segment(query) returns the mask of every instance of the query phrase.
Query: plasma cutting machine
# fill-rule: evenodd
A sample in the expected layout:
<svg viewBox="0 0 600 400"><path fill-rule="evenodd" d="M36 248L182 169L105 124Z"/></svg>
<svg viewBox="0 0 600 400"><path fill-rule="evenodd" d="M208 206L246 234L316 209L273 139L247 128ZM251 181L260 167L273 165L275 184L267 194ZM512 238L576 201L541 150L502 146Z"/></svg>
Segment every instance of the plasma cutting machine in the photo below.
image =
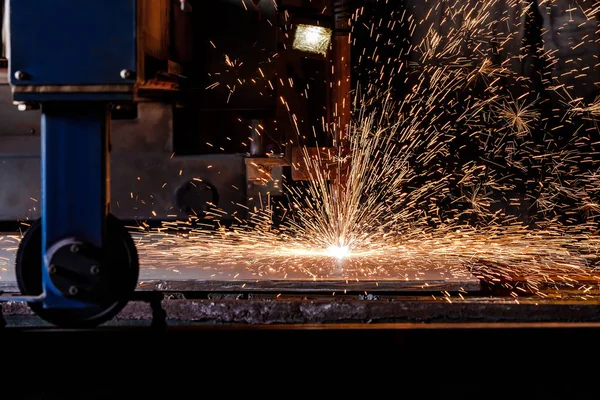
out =
<svg viewBox="0 0 600 400"><path fill-rule="evenodd" d="M127 175L127 165L109 161L112 147L128 133L110 121L122 111L154 104L171 105L174 148L172 153L193 154L198 141L189 126L206 124L197 116L207 110L219 113L232 111L250 123L247 151L220 147L226 152L243 154L247 187L245 195L248 202L260 191L263 171L291 165L292 147L285 148L293 131L288 113L278 100L284 97L311 119L296 121L296 131L323 119L337 128L339 139L349 119L349 1L327 0L313 2L257 0L234 1L197 2L178 0L62 0L47 2L22 0L6 2L8 72L13 101L20 111L37 110L41 113L41 212L21 240L16 259L16 277L21 296L4 296L0 301L26 301L38 316L56 325L70 327L95 326L111 319L125 306L138 284L139 267L136 247L122 220L115 216L114 197L123 198L125 194L111 184L111 176ZM314 34L304 37L304 54L292 45L298 38L288 32L282 35L277 22L283 9L287 25L319 25L319 46L323 45L322 35L334 35L332 52L327 39L326 47L310 52ZM174 204L163 207L162 218L174 207L197 214L186 200L186 189L194 190L184 183L176 193ZM320 83L329 104L316 104L302 97L303 87ZM227 15L226 22L212 18L215 14ZM316 71L318 76L301 75L305 70ZM12 213L8 216L24 217L19 209ZM296 87L284 83L290 78ZM329 81L341 85L325 85Z"/></svg>
<svg viewBox="0 0 600 400"><path fill-rule="evenodd" d="M63 1L53 2L15 1L9 3L10 39L9 44L10 66L9 71L14 100L20 109L41 107L42 216L28 230L21 242L16 259L17 282L24 298L39 316L57 325L95 325L113 317L124 305L128 296L136 287L139 269L136 248L129 234L118 220L110 214L110 175L108 159L110 152L110 124L109 105L115 102L132 102L135 96L136 75L139 71L136 40L138 27L136 1L117 1L89 2Z"/></svg>

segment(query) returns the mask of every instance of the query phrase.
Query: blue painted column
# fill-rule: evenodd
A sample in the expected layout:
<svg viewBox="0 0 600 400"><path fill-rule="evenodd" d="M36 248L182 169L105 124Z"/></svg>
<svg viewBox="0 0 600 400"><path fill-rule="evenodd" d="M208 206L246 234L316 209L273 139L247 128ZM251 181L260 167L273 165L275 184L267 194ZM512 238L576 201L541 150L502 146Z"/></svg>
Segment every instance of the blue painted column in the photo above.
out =
<svg viewBox="0 0 600 400"><path fill-rule="evenodd" d="M42 204L42 250L43 260L42 282L45 294L44 307L61 308L81 308L89 305L83 302L65 298L51 282L48 271L47 250L58 241L67 238L75 238L102 249L104 238L106 217L109 211L109 137L110 121L107 103L83 102L43 103L42 110L41 188Z"/></svg>

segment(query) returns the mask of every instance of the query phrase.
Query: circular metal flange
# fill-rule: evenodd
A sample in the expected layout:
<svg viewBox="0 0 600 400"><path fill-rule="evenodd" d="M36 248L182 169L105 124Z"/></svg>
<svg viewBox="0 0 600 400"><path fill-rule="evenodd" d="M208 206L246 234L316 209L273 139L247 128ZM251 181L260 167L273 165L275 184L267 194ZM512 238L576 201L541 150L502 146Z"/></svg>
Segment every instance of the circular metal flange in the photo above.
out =
<svg viewBox="0 0 600 400"><path fill-rule="evenodd" d="M46 321L59 327L72 328L84 328L97 326L113 318L128 302L127 297L136 289L139 273L139 267L137 251L129 233L115 216L109 215L107 219L105 244L103 249L98 253L102 263L94 263L76 277L67 273L75 282L92 282L102 276L101 285L95 286L90 295L90 287L83 284L68 284L69 280L64 278L65 270L60 271L63 266L50 263L48 267L51 281L55 284L59 276L63 275L59 290L64 291L66 297L76 299L94 300L90 307L81 309L51 309L43 308L42 303L30 303L29 305L33 312ZM42 294L42 266L41 221L37 220L30 227L22 239L17 252L16 263L16 276L19 289L23 295L36 296ZM70 243L65 249L70 252L74 249L86 253L85 242Z"/></svg>
<svg viewBox="0 0 600 400"><path fill-rule="evenodd" d="M59 292L64 296L88 302L102 302L106 297L106 292L110 293L111 288L108 274L100 274L104 263L102 250L90 244L80 241L75 238L66 238L55 243L46 251L46 256L50 280Z"/></svg>

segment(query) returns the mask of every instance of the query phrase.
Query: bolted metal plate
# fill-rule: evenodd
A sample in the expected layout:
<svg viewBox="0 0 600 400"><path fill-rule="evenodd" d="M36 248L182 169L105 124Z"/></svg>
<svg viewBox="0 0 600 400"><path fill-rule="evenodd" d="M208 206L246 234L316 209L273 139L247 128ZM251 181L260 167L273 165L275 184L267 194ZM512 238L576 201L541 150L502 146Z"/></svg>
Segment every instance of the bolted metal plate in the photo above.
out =
<svg viewBox="0 0 600 400"><path fill-rule="evenodd" d="M63 0L57 1L19 0L10 2L10 74L11 84L19 86L38 85L102 85L131 84L135 82L136 52L136 0ZM123 70L133 71L132 75L120 74Z"/></svg>

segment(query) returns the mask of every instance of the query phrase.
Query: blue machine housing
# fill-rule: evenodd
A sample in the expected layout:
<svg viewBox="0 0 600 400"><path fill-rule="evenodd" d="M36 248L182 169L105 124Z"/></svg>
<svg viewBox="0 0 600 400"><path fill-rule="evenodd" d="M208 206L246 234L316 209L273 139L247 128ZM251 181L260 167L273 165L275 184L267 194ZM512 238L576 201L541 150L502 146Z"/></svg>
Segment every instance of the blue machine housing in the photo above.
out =
<svg viewBox="0 0 600 400"><path fill-rule="evenodd" d="M39 299L45 308L84 308L94 306L59 291L50 278L49 271L52 246L66 239L88 243L98 249L103 249L109 200L108 183L109 104L114 101L133 100L136 66L136 0L13 0L9 2L10 28L10 78L14 101L40 103L42 110L42 191L42 280L43 294Z"/></svg>
<svg viewBox="0 0 600 400"><path fill-rule="evenodd" d="M130 98L135 81L136 61L136 0L58 0L50 1L28 0L12 0L9 5L10 21L10 82L14 89L14 101L79 100L78 94L82 94L80 100L122 100ZM125 77L120 72L125 70L132 72ZM88 93L98 93L97 97Z"/></svg>

